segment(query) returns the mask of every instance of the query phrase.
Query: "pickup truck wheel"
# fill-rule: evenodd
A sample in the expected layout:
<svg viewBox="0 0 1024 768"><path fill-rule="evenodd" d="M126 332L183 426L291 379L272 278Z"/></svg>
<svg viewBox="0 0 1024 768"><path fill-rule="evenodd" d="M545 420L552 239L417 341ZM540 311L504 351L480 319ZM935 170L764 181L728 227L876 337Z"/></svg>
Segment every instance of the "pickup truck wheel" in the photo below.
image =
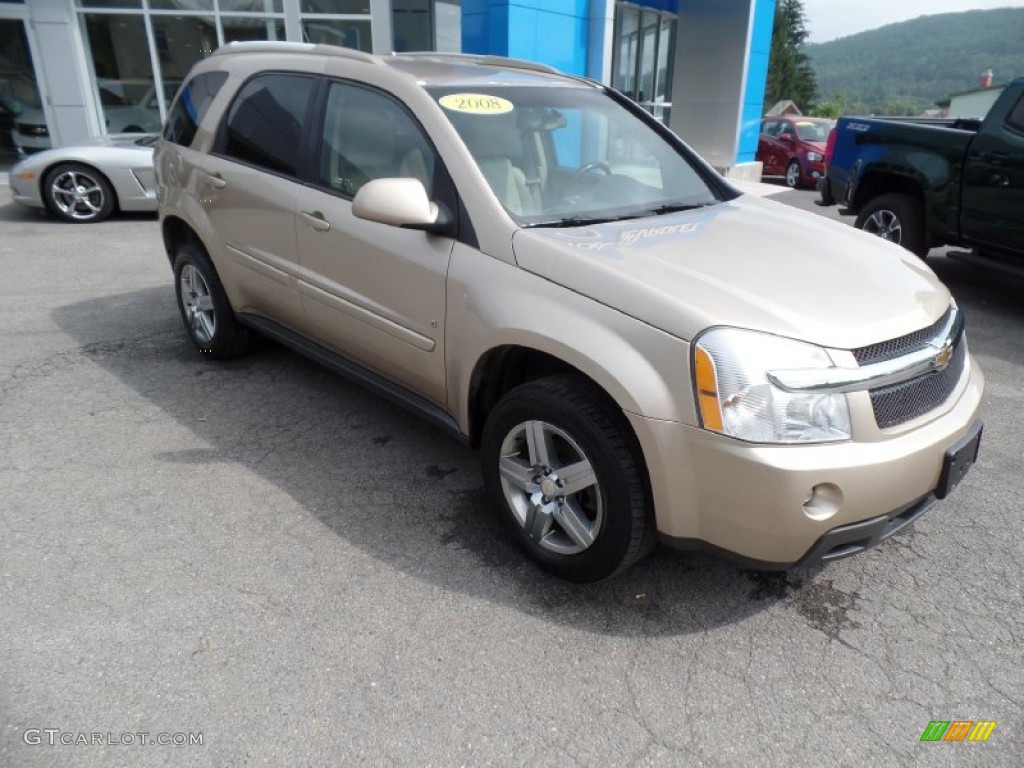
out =
<svg viewBox="0 0 1024 768"><path fill-rule="evenodd" d="M179 247L174 265L174 273L178 306L188 335L199 350L215 359L221 360L233 358L245 352L249 343L249 330L238 323L215 268L206 253L197 245L190 243Z"/></svg>
<svg viewBox="0 0 1024 768"><path fill-rule="evenodd" d="M871 200L860 212L854 224L857 228L895 243L923 258L927 255L929 249L925 230L923 210L920 202L909 194L886 194Z"/></svg>
<svg viewBox="0 0 1024 768"><path fill-rule="evenodd" d="M573 582L592 582L610 577L633 564L653 548L656 534L642 457L623 414L588 382L576 377L558 375L521 385L507 393L488 416L482 438L482 457L485 485L496 511L531 559L553 574Z"/></svg>
<svg viewBox="0 0 1024 768"><path fill-rule="evenodd" d="M795 189L799 188L801 184L801 169L799 161L793 159L786 168L785 181L786 185L790 188Z"/></svg>

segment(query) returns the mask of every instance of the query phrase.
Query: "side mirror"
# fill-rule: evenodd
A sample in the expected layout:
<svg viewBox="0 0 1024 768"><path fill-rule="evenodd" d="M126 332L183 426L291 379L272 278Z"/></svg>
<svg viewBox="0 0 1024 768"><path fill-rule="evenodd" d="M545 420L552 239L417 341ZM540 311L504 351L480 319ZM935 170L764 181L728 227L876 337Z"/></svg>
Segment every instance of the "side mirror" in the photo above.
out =
<svg viewBox="0 0 1024 768"><path fill-rule="evenodd" d="M428 199L424 185L416 178L380 178L368 182L360 188L352 202L352 214L359 218L383 224L405 228L416 229L438 234L449 234L451 221L442 208Z"/></svg>
<svg viewBox="0 0 1024 768"><path fill-rule="evenodd" d="M794 143L795 139L792 133L782 133L779 138L783 141L787 143Z"/></svg>

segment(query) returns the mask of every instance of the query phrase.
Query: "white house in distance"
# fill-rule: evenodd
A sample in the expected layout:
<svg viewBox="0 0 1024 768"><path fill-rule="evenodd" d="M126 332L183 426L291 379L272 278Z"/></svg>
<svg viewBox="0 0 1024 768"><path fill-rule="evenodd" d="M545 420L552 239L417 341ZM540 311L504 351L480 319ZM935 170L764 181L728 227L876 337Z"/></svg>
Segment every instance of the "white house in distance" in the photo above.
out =
<svg viewBox="0 0 1024 768"><path fill-rule="evenodd" d="M946 110L946 115L950 118L970 118L983 119L1005 88L1005 84L999 85L993 85L993 72L989 68L981 77L978 87L953 94L946 99L936 102L937 106Z"/></svg>

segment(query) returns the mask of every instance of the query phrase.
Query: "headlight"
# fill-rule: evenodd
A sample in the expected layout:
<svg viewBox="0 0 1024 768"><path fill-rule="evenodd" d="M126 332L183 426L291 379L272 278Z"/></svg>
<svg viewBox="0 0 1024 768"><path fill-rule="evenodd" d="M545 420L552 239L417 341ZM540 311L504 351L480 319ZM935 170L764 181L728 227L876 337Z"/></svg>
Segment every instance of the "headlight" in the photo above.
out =
<svg viewBox="0 0 1024 768"><path fill-rule="evenodd" d="M811 162L820 162L823 158L823 154L811 151L808 151L806 154L807 159Z"/></svg>
<svg viewBox="0 0 1024 768"><path fill-rule="evenodd" d="M768 382L767 371L781 369L831 368L835 365L825 350L811 344L753 331L722 327L713 329L701 335L693 346L697 404L704 428L747 441L767 443L794 443L839 441L850 439L849 410L843 394L795 394L782 391Z"/></svg>

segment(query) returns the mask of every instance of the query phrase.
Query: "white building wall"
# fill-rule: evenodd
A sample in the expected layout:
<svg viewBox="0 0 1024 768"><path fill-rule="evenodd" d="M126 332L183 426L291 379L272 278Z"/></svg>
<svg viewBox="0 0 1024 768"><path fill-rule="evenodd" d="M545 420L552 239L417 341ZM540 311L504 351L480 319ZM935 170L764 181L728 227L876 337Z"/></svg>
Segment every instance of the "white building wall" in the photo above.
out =
<svg viewBox="0 0 1024 768"><path fill-rule="evenodd" d="M677 34L670 128L698 150L704 159L712 165L723 170L731 168L735 164L739 133L739 105L743 104L751 8L751 0L687 0L682 9Z"/></svg>
<svg viewBox="0 0 1024 768"><path fill-rule="evenodd" d="M99 123L92 97L88 69L72 0L32 0L27 5L34 64L52 141L57 146L81 141L99 133Z"/></svg>
<svg viewBox="0 0 1024 768"><path fill-rule="evenodd" d="M1004 88L993 88L952 97L949 110L949 117L958 118L975 118L980 119L984 118L1001 93Z"/></svg>

